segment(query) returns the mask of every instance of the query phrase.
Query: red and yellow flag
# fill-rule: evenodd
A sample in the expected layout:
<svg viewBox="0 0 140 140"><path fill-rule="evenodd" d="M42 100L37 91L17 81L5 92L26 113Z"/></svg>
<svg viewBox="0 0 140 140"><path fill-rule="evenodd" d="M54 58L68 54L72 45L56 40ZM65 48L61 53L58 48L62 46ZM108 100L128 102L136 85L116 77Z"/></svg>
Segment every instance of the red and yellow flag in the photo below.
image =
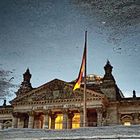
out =
<svg viewBox="0 0 140 140"><path fill-rule="evenodd" d="M85 71L86 59L86 41L85 44L83 56L81 65L78 78L77 77L76 83L73 89L74 90L78 89L78 87L79 89L82 82L83 76Z"/></svg>

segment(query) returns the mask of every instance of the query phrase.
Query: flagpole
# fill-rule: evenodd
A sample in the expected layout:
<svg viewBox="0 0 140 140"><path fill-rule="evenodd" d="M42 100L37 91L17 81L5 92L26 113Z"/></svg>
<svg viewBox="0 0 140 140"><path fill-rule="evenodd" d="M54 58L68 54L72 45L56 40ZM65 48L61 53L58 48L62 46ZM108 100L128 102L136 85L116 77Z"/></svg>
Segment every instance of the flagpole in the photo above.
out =
<svg viewBox="0 0 140 140"><path fill-rule="evenodd" d="M86 127L87 125L87 114L86 101L86 86L87 80L86 79L87 73L86 69L87 70L86 64L87 66L87 59L86 61L87 57L87 30L85 33L85 63L84 76L84 95L83 99L84 97L83 102L83 127Z"/></svg>

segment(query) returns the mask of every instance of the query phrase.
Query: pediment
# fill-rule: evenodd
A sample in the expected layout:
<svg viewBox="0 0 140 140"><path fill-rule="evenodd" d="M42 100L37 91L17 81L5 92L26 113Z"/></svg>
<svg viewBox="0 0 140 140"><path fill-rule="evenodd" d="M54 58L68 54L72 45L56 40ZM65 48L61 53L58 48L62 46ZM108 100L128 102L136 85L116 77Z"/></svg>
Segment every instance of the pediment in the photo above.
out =
<svg viewBox="0 0 140 140"><path fill-rule="evenodd" d="M78 89L74 91L73 90L73 84L70 84L64 81L58 80L59 79L55 79L51 81L31 91L20 97L15 98L13 101L14 102L23 102L28 101L26 102L37 101L53 100L62 99L68 99L79 98L83 99L83 92L84 92L83 88ZM103 95L94 91L90 90L87 89L87 98L92 97L98 97L102 98L103 96Z"/></svg>

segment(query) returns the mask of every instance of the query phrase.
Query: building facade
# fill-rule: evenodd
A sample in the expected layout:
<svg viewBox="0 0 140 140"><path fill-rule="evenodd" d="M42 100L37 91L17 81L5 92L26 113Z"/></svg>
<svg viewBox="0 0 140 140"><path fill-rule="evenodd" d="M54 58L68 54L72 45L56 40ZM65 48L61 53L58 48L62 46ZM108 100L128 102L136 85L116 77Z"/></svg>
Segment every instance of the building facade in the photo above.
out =
<svg viewBox="0 0 140 140"><path fill-rule="evenodd" d="M75 81L71 82L67 82L57 79L55 79L37 88L33 88L30 82L31 76L29 69L23 74L23 81L20 87L16 93L16 98L11 101L11 105L6 105L5 100L3 106L0 106L0 125L1 129L10 128L8 127L17 128L34 128L45 129L43 128L50 129L67 129L78 128L83 126L83 94L84 90L82 85L80 89L73 91L73 86L74 88ZM86 101L87 107L87 121L86 126L90 127L94 127L110 125L131 125L140 124L140 98L136 96L135 90L131 98L125 98L123 94L117 85L114 77L112 74L112 70L113 68L108 60L104 67L105 73L103 77L96 76L91 75L87 76L87 90L86 97L87 103Z"/></svg>

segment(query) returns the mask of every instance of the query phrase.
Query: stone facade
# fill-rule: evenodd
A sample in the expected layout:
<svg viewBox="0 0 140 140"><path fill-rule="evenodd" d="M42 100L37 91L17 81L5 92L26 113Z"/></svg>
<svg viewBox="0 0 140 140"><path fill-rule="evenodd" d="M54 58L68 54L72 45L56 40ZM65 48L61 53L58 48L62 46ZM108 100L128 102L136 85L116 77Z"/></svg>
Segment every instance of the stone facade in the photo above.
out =
<svg viewBox="0 0 140 140"><path fill-rule="evenodd" d="M23 81L19 89L16 94L16 98L11 101L11 105L8 105L4 102L3 106L0 106L0 128L2 129L11 127L16 128L23 128L56 129L70 129L74 128L83 127L83 94L84 90L82 85L80 89L73 91L73 86L74 88L75 81L69 83L58 79L55 79L37 88L32 88L30 81L31 75L29 69L23 74ZM103 126L110 125L131 125L140 124L140 98L136 96L135 90L132 98L125 98L123 94L117 85L115 79L112 74L112 66L108 60L104 68L105 69L105 73L103 78L96 76L91 76L91 75L87 77L87 91L86 95L87 99L87 122L86 126L93 127Z"/></svg>

